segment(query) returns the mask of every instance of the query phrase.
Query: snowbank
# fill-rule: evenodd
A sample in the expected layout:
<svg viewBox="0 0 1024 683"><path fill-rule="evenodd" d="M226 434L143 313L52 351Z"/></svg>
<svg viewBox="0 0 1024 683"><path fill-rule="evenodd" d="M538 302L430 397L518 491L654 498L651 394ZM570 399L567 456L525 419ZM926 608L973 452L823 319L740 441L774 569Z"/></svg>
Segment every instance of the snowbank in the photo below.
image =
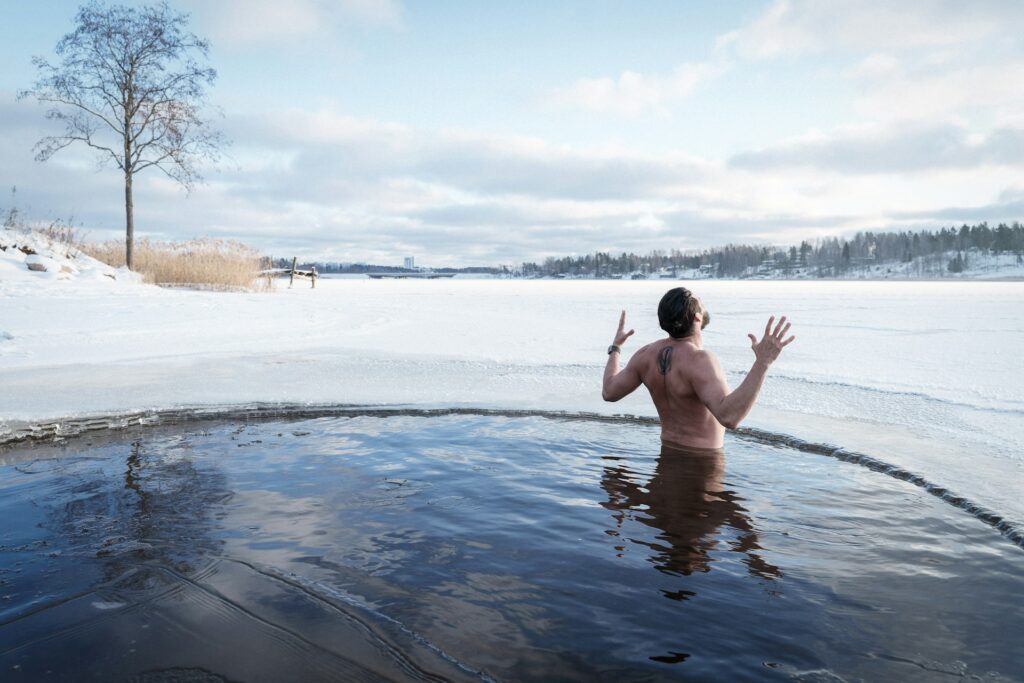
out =
<svg viewBox="0 0 1024 683"><path fill-rule="evenodd" d="M7 229L0 231L0 284L6 293L23 293L37 289L45 283L55 281L73 282L80 285L96 284L103 288L113 285L138 285L141 281L138 276L125 268L115 269L85 254L72 246L55 242L39 232Z"/></svg>

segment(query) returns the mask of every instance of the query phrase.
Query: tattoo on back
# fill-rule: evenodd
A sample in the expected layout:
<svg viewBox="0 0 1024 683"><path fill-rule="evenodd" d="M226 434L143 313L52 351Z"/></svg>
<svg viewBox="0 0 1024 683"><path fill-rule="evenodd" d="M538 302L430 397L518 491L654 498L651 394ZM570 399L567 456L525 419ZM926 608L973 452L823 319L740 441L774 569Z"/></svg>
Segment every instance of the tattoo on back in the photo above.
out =
<svg viewBox="0 0 1024 683"><path fill-rule="evenodd" d="M667 346L659 353L659 366L660 374L666 375L671 366L671 360L673 349L671 346Z"/></svg>

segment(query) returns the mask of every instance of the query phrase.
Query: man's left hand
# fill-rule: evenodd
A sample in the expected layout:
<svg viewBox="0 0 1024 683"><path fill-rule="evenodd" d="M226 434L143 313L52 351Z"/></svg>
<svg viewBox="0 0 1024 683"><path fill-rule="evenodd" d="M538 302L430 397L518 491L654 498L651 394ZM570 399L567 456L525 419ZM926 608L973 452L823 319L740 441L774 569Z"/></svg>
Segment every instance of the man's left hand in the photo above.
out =
<svg viewBox="0 0 1024 683"><path fill-rule="evenodd" d="M769 365L777 359L783 349L794 340L795 336L784 339L791 326L787 321L787 317L783 315L772 332L772 324L776 321L773 315L767 323L764 335L759 342L753 333L748 333L756 360Z"/></svg>

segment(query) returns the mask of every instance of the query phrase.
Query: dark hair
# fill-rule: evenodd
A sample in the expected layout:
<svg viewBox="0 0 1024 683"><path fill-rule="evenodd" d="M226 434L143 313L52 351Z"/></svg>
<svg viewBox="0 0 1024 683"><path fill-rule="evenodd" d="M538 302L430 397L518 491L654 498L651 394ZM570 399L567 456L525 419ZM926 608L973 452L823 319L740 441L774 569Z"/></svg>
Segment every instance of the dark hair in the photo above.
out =
<svg viewBox="0 0 1024 683"><path fill-rule="evenodd" d="M700 303L687 288L678 287L668 291L662 298L658 307L659 326L674 338L682 338L690 335L693 327L694 317L700 310Z"/></svg>

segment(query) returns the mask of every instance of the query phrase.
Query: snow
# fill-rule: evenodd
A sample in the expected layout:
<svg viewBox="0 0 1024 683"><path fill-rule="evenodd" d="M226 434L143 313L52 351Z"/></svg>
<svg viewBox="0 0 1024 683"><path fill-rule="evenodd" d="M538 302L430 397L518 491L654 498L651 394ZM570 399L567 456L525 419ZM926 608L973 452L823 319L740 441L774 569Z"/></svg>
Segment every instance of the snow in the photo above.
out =
<svg viewBox="0 0 1024 683"><path fill-rule="evenodd" d="M626 353L661 335L655 304L673 280L379 280L323 277L314 289L304 282L265 293L224 293L160 288L31 235L0 233L0 313L0 434L30 422L156 409L269 402L482 407L654 415L643 390L614 405L599 399L602 369L620 309L637 332ZM1024 342L1024 284L1013 282L807 282L702 280L691 284L714 314L705 338L735 385L752 362L746 332L762 329L769 314L784 312L792 316L798 340L773 366L761 398L745 424L814 441L825 441L878 456L1024 521L1024 504L1005 482L1020 481L1024 470L1024 368L1017 359ZM22 246L62 266L55 271L30 272Z"/></svg>
<svg viewBox="0 0 1024 683"><path fill-rule="evenodd" d="M867 278L894 279L925 278L958 279L1024 279L1024 259L1012 253L993 254L976 249L971 249L959 254L966 259L966 265L961 273L953 273L949 271L948 265L959 253L952 251L929 256L917 257L908 262L887 263L854 269L843 275L844 279L863 279Z"/></svg>
<svg viewBox="0 0 1024 683"><path fill-rule="evenodd" d="M850 280L879 280L936 279L967 280L990 279L1001 280L1024 279L1024 258L1012 253L995 254L977 249L972 249L962 252L952 251L917 257L905 262L890 262L854 265L845 270L827 274L829 279ZM794 268L788 272L780 269L751 268L744 275L744 279L769 279L788 280L821 279L817 267ZM960 273L949 272L949 263L959 255L967 263ZM708 278L708 274L695 271L680 271L678 276L688 279Z"/></svg>
<svg viewBox="0 0 1024 683"><path fill-rule="evenodd" d="M0 287L4 293L30 293L45 281L58 280L75 280L79 282L102 281L136 283L140 281L137 275L125 269L115 269L88 256L71 246L55 243L37 231L0 230Z"/></svg>

